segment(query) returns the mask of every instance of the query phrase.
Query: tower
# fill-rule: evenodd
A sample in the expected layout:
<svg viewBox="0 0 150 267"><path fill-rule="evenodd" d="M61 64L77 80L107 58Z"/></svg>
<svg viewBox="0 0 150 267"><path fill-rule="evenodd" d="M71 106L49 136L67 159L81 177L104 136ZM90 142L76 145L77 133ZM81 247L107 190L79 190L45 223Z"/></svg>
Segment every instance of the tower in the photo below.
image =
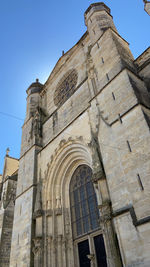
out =
<svg viewBox="0 0 150 267"><path fill-rule="evenodd" d="M32 83L29 87L26 92L27 92L27 103L26 120L27 120L35 114L37 108L40 107L40 103L41 101L40 97L40 93L43 87L43 85L38 81L40 80L36 79L36 82Z"/></svg>
<svg viewBox="0 0 150 267"><path fill-rule="evenodd" d="M84 14L85 19L85 23L90 36L91 42L93 42L93 43L100 38L103 33L109 28L111 28L115 31L117 31L115 26L113 22L113 19L111 15L110 10L104 3L93 3L95 4L91 4Z"/></svg>
<svg viewBox="0 0 150 267"><path fill-rule="evenodd" d="M12 243L11 252L11 258L10 262L11 266L33 266L32 245L32 239L34 232L33 209L33 205L35 200L35 196L37 181L37 152L41 149L42 145L42 122L43 114L41 108L41 100L40 93L43 87L43 85L36 78L36 82L32 83L27 90L27 105L26 116L24 124L22 128L22 137L21 154L19 162L19 167L17 189L14 218L13 229Z"/></svg>

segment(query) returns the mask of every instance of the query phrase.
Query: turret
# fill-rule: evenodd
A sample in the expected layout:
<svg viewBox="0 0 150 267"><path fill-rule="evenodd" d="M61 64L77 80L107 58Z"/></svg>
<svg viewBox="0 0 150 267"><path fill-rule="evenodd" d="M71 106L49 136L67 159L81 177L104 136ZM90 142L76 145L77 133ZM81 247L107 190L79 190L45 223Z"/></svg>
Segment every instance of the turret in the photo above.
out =
<svg viewBox="0 0 150 267"><path fill-rule="evenodd" d="M27 103L26 120L27 120L32 116L33 116L37 108L40 104L41 97L40 96L40 92L42 91L43 85L38 81L40 80L36 79L36 82L32 83L29 87L26 92L27 92Z"/></svg>
<svg viewBox="0 0 150 267"><path fill-rule="evenodd" d="M144 0L143 0L145 4L144 9L148 14L149 16L150 14L150 1Z"/></svg>
<svg viewBox="0 0 150 267"><path fill-rule="evenodd" d="M89 6L84 15L85 19L85 24L87 27L90 37L90 38L92 41L92 43L96 42L98 40L105 30L111 27L114 31L117 31L113 22L113 18L110 13L110 9L102 2L97 2L99 3L94 3Z"/></svg>

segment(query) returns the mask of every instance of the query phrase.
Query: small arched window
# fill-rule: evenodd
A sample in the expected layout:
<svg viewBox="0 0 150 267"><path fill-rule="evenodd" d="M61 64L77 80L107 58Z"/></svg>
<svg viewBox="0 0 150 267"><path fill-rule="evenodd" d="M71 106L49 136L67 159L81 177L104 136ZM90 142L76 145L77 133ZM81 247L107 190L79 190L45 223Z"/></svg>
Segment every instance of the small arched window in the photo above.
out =
<svg viewBox="0 0 150 267"><path fill-rule="evenodd" d="M74 239L78 237L91 232L94 230L99 228L99 213L96 196L93 185L92 180L92 171L90 167L86 165L80 165L75 171L72 177L70 185L70 195L71 217L72 221L73 237Z"/></svg>

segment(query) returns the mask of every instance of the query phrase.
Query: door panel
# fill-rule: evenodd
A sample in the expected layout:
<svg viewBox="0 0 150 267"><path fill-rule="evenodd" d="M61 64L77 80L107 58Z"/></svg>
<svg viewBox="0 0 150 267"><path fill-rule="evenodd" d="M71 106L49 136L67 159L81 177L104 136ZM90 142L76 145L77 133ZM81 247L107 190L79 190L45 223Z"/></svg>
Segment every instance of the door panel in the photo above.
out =
<svg viewBox="0 0 150 267"><path fill-rule="evenodd" d="M97 266L100 267L107 267L106 254L104 242L103 235L98 235L94 237L95 253L96 251Z"/></svg>
<svg viewBox="0 0 150 267"><path fill-rule="evenodd" d="M78 242L78 247L79 257L80 267L90 267L90 261L87 257L88 254L90 254L89 248L89 244L88 240L84 240L86 241L83 241L79 243Z"/></svg>

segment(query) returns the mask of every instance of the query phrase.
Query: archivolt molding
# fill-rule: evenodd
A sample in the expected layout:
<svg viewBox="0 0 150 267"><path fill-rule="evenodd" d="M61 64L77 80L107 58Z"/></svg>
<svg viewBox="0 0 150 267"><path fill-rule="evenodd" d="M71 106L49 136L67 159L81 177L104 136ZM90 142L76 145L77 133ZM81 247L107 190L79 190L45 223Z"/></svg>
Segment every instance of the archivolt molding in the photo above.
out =
<svg viewBox="0 0 150 267"><path fill-rule="evenodd" d="M83 142L85 141L81 141L81 137L76 140L69 139L68 142L64 140L60 142L59 148L55 151L55 155L52 156L50 164L48 164L48 167L46 173L45 172L46 178L46 185L45 192L47 204L47 209L53 209L57 208L58 209L62 207L62 206L66 208L69 207L69 186L72 175L75 170L78 166L82 164L86 164L92 168L92 160L91 153L89 147Z"/></svg>

